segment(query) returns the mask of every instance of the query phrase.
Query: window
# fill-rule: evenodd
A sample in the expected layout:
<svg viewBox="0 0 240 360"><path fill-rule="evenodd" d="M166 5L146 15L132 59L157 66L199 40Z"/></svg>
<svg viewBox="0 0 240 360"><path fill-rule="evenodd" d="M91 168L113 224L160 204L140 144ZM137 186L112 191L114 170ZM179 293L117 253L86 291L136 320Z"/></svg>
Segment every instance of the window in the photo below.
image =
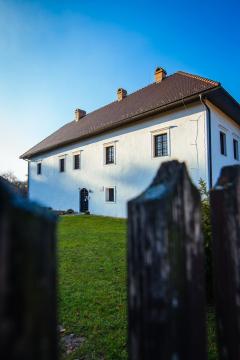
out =
<svg viewBox="0 0 240 360"><path fill-rule="evenodd" d="M59 170L60 172L64 172L65 170L65 158L60 158L59 161Z"/></svg>
<svg viewBox="0 0 240 360"><path fill-rule="evenodd" d="M80 169L80 154L75 154L73 157L73 168L76 169Z"/></svg>
<svg viewBox="0 0 240 360"><path fill-rule="evenodd" d="M42 165L43 164L39 163L37 165L37 175L41 175L42 173Z"/></svg>
<svg viewBox="0 0 240 360"><path fill-rule="evenodd" d="M167 156L168 154L168 144L167 133L163 133L154 136L154 157L158 157Z"/></svg>
<svg viewBox="0 0 240 360"><path fill-rule="evenodd" d="M105 164L113 164L114 162L114 146L112 145L110 146L106 146L105 149Z"/></svg>
<svg viewBox="0 0 240 360"><path fill-rule="evenodd" d="M226 134L224 132L220 131L220 150L221 154L226 156L227 155L226 142Z"/></svg>
<svg viewBox="0 0 240 360"><path fill-rule="evenodd" d="M239 160L239 156L238 141L235 139L233 139L233 146L234 158L235 160Z"/></svg>
<svg viewBox="0 0 240 360"><path fill-rule="evenodd" d="M107 188L105 189L106 199L107 202L115 202L115 188L113 187L109 188Z"/></svg>

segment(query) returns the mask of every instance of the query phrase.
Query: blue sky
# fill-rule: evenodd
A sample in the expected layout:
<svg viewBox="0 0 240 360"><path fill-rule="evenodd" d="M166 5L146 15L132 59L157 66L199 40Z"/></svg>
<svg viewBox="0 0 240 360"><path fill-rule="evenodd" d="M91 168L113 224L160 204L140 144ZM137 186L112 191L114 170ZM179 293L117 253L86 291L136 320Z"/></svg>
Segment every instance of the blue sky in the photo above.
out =
<svg viewBox="0 0 240 360"><path fill-rule="evenodd" d="M240 102L240 28L239 24L240 12L240 2L231 0L227 1L150 1L48 0L0 0L0 166L0 173L11 169L22 179L27 173L26 162L18 159L19 155L68 121L72 121L74 109L79 107L89 112L116 99L116 89L121 86L131 92L152 82L155 66L163 66L169 74L179 70L195 73L219 81Z"/></svg>

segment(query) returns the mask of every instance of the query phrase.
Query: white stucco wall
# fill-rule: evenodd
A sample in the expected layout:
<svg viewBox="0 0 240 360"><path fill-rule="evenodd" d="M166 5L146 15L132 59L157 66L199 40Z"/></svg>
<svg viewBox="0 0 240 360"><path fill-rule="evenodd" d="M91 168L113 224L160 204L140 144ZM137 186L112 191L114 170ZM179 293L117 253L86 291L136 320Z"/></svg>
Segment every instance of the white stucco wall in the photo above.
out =
<svg viewBox="0 0 240 360"><path fill-rule="evenodd" d="M240 163L239 160L234 160L233 143L233 139L239 140L239 152L240 150L240 129L238 125L230 118L220 110L209 102L206 104L208 104L211 110L211 128L212 138L212 162L213 186L214 186L219 176L221 168L224 166L238 164ZM220 151L220 130L226 134L226 139L227 155L222 155Z"/></svg>
<svg viewBox="0 0 240 360"><path fill-rule="evenodd" d="M79 212L79 189L84 187L90 190L89 209L92 214L122 217L126 217L126 204L128 200L136 196L150 184L161 162L172 159L176 159L186 162L193 180L197 185L200 177L207 181L206 120L206 114L203 105L189 106L181 110L162 114L142 122L82 141L76 144L62 148L32 159L29 168L29 176L30 198L37 201L46 206L62 210L71 208ZM168 132L169 140L169 156L157 158L152 157L152 132L163 129ZM110 165L104 165L104 144L114 141L116 145L116 164ZM105 202L105 187L116 187L116 203L109 203ZM73 171L73 152L81 149L81 168ZM66 172L59 173L59 155L66 155ZM40 159L42 163L42 175L37 175L37 163Z"/></svg>

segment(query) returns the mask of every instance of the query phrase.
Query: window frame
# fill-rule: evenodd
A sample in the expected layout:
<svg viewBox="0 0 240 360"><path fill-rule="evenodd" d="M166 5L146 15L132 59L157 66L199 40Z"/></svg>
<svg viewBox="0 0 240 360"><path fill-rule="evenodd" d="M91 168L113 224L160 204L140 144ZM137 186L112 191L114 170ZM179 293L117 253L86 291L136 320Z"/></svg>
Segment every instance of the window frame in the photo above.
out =
<svg viewBox="0 0 240 360"><path fill-rule="evenodd" d="M151 132L151 158L154 159L165 159L171 156L171 150L170 131L170 127L164 127L166 128L159 129L152 131ZM156 136L163 135L166 134L167 136L167 152L165 155L159 156L155 156L155 142Z"/></svg>
<svg viewBox="0 0 240 360"><path fill-rule="evenodd" d="M37 162L37 176L43 175L42 174L42 162ZM39 170L40 168L40 172Z"/></svg>
<svg viewBox="0 0 240 360"><path fill-rule="evenodd" d="M104 166L107 166L116 165L116 145L117 141L118 140L107 143L103 144L103 162ZM110 148L108 147L113 147L113 162L109 162L108 164L107 160L107 148Z"/></svg>
<svg viewBox="0 0 240 360"><path fill-rule="evenodd" d="M233 154L234 160L239 161L239 143L238 139L234 138L233 139ZM236 143L236 147L235 149L235 145Z"/></svg>
<svg viewBox="0 0 240 360"><path fill-rule="evenodd" d="M116 203L116 187L114 186L108 186L104 188L105 192L104 190L105 196L105 202L108 203ZM109 189L113 190L113 201L107 199L107 191L111 190Z"/></svg>
<svg viewBox="0 0 240 360"><path fill-rule="evenodd" d="M65 156L61 156L60 158L59 156L59 173L65 173L66 171L66 158ZM63 170L61 170L61 168L62 160L64 165L63 166Z"/></svg>
<svg viewBox="0 0 240 360"><path fill-rule="evenodd" d="M73 155L73 170L80 170L81 168L81 153L80 151L78 152L73 153L72 157ZM77 156L79 156L79 167L77 168L74 166L76 165L75 158Z"/></svg>
<svg viewBox="0 0 240 360"><path fill-rule="evenodd" d="M226 132L222 131L224 130L219 130L219 140L220 150L220 154L224 156L227 156L227 137Z"/></svg>

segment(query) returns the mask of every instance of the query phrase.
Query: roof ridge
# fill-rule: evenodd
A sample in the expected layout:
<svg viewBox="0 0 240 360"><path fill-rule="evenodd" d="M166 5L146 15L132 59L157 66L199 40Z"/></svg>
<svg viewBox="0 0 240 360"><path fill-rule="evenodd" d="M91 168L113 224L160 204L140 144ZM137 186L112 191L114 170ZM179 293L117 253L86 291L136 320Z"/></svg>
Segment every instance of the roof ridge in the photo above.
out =
<svg viewBox="0 0 240 360"><path fill-rule="evenodd" d="M221 84L220 82L206 78L198 75L189 73L182 71L178 71L175 73L192 78L203 81L207 83L214 84L216 86L220 86Z"/></svg>

